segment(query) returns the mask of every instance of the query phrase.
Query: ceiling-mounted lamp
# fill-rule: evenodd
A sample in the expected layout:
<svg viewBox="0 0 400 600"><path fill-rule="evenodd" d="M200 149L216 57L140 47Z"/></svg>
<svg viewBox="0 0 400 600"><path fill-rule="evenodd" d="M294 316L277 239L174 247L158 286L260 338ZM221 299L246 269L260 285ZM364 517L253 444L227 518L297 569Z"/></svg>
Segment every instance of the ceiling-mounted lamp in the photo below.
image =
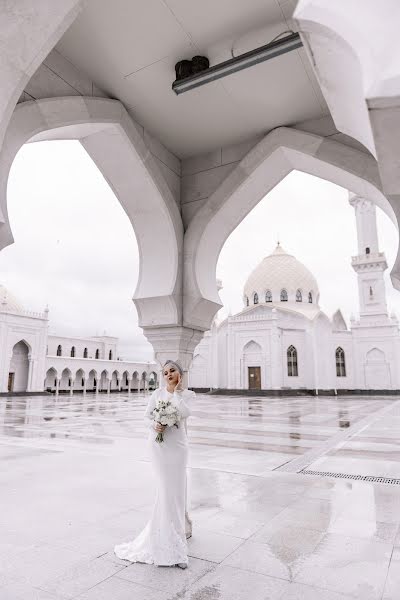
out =
<svg viewBox="0 0 400 600"><path fill-rule="evenodd" d="M173 82L172 87L173 91L178 95L185 92L210 82L254 65L299 48L303 45L299 33L291 33L291 34L256 49L250 51L211 67L208 67L208 59L205 57L195 57L190 61L181 61L175 65L177 79ZM202 70L195 72L191 66L192 60L198 69L199 62L202 66Z"/></svg>

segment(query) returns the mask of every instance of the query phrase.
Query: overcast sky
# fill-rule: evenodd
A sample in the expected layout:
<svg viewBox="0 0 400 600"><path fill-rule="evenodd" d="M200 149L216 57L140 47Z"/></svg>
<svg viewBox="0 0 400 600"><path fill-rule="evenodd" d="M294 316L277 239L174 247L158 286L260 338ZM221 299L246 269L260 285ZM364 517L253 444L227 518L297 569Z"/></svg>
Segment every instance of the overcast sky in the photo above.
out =
<svg viewBox="0 0 400 600"><path fill-rule="evenodd" d="M120 356L140 360L152 359L152 350L137 324L137 315L132 298L138 275L138 250L134 234L128 218L99 172L77 141L43 142L24 146L15 159L10 176L8 191L8 207L15 243L0 252L0 282L8 288L28 310L43 310L47 302L50 309L50 332L62 335L87 336L106 333L120 338ZM321 308L330 316L340 306L348 323L350 314L358 311L357 283L355 274L350 265L350 257L357 253L354 212L348 203L346 190L327 182L299 172L293 172L259 203L229 238L221 253L216 273L223 283L221 316L241 310L243 286L252 269L275 248L278 238L282 246L310 269L319 284ZM397 250L398 234L390 219L378 209L378 231L381 250L385 251L389 266L386 275L389 308L400 314L400 294L392 288L389 275Z"/></svg>

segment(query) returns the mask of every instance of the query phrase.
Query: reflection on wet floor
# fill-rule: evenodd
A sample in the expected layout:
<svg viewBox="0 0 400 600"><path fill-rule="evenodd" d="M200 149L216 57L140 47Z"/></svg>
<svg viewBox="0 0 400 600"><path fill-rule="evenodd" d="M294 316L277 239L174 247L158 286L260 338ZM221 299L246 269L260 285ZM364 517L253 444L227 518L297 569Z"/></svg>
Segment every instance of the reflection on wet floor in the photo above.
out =
<svg viewBox="0 0 400 600"><path fill-rule="evenodd" d="M387 406L394 405L395 400L389 397L367 397L324 398L306 397L278 398L198 395L194 412L189 422L189 433L192 450L192 465L258 475L267 473L314 449L334 436L340 430L347 429ZM9 439L21 439L40 446L47 441L60 449L93 447L98 446L104 451L107 446L137 444L139 451L148 433L143 424L143 414L147 400L145 395L120 393L108 395L100 394L17 397L0 399L0 442ZM399 418L390 414L381 422L355 435L312 465L314 469L345 472L347 468L361 468L363 474L399 473L400 455L398 448ZM390 425L390 436L384 422ZM248 452L252 461L245 458Z"/></svg>
<svg viewBox="0 0 400 600"><path fill-rule="evenodd" d="M2 489L0 519L0 599L93 600L107 599L216 600L355 600L392 600L400 598L400 488L393 486L276 472L275 468L321 447L348 430L351 435L316 459L312 469L345 472L356 470L396 471L399 467L400 408L395 398L253 398L198 395L194 416L190 419L191 467L188 471L194 535L189 541L189 567L185 572L172 568L160 569L150 565L128 564L113 557L112 546L137 535L150 515L155 491L145 443L148 432L142 424L147 397L135 394L90 395L0 398L0 484Z"/></svg>

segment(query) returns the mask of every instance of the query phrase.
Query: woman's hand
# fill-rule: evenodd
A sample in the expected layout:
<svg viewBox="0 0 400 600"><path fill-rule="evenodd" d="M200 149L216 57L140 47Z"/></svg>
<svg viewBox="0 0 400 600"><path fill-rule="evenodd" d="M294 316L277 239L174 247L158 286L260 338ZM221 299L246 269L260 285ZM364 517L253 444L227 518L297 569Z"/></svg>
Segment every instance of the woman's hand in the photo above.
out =
<svg viewBox="0 0 400 600"><path fill-rule="evenodd" d="M157 422L154 422L154 430L160 433L164 432L165 428L166 430L166 425L163 425Z"/></svg>
<svg viewBox="0 0 400 600"><path fill-rule="evenodd" d="M180 374L178 374L178 381L174 389L174 392L181 391L183 391L182 384L181 386L182 380L182 378Z"/></svg>

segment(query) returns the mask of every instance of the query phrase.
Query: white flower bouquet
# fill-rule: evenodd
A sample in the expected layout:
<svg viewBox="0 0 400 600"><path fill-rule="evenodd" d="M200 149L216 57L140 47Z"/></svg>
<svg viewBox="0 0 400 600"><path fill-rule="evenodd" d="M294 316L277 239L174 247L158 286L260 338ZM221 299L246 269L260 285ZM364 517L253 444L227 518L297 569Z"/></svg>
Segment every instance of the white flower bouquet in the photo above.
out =
<svg viewBox="0 0 400 600"><path fill-rule="evenodd" d="M168 400L167 401L159 400L156 407L152 412L153 420L163 425L173 427L171 426L179 427L179 423L181 419L181 416L177 408ZM162 432L159 432L155 440L156 442L161 443L164 441Z"/></svg>

